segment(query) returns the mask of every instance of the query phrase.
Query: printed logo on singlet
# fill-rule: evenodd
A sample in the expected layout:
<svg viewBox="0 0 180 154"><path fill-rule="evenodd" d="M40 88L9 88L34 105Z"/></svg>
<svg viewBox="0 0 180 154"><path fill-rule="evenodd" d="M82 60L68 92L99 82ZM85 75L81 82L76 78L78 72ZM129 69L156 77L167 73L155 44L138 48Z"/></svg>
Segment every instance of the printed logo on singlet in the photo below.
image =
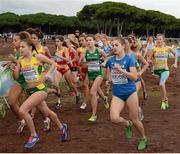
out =
<svg viewBox="0 0 180 154"><path fill-rule="evenodd" d="M128 79L125 75L115 68L114 67L113 65L111 72L112 80L113 84L127 84L128 83ZM125 65L120 65L123 70L126 70L124 66ZM114 63L113 64L114 66Z"/></svg>
<svg viewBox="0 0 180 154"><path fill-rule="evenodd" d="M156 54L156 57L157 61L166 61L168 57L168 54L163 52L160 52Z"/></svg>
<svg viewBox="0 0 180 154"><path fill-rule="evenodd" d="M88 61L87 64L89 73L90 72L99 71L100 69L100 65L99 61Z"/></svg>
<svg viewBox="0 0 180 154"><path fill-rule="evenodd" d="M55 55L50 57L56 62L62 62L64 60L56 55Z"/></svg>
<svg viewBox="0 0 180 154"><path fill-rule="evenodd" d="M39 80L38 79L38 75L36 71L36 68L34 67L24 67L23 69L22 67L22 72L24 77L27 82L30 81L28 82L33 81Z"/></svg>

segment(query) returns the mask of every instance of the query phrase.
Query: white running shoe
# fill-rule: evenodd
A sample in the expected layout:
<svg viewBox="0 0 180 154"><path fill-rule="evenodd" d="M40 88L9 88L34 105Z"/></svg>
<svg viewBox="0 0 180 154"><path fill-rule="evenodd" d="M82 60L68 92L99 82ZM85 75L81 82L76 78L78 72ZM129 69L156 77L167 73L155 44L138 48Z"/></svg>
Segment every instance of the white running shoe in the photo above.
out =
<svg viewBox="0 0 180 154"><path fill-rule="evenodd" d="M81 104L80 109L84 110L85 108L86 110L87 104L86 103L82 103L82 106Z"/></svg>
<svg viewBox="0 0 180 154"><path fill-rule="evenodd" d="M19 134L21 134L22 133L24 128L26 125L26 123L24 119L18 122L19 124L19 126L16 132Z"/></svg>

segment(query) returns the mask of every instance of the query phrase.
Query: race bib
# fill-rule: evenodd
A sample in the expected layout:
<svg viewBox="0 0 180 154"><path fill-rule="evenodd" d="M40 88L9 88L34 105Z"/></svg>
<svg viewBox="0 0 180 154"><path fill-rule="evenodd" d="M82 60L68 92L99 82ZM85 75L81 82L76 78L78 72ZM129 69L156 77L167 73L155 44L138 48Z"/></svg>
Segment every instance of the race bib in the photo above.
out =
<svg viewBox="0 0 180 154"><path fill-rule="evenodd" d="M62 62L64 60L59 57L55 55L50 57L52 58L50 59L52 59L56 62Z"/></svg>
<svg viewBox="0 0 180 154"><path fill-rule="evenodd" d="M113 70L111 71L112 79L113 84L127 84L128 83L128 79L125 75L121 73L117 70Z"/></svg>
<svg viewBox="0 0 180 154"><path fill-rule="evenodd" d="M97 61L91 61L87 62L87 64L89 73L90 72L95 72L100 70L100 63Z"/></svg>
<svg viewBox="0 0 180 154"><path fill-rule="evenodd" d="M29 82L38 80L38 75L36 71L36 68L34 67L27 67L22 69L23 75L26 81Z"/></svg>
<svg viewBox="0 0 180 154"><path fill-rule="evenodd" d="M166 61L168 56L167 53L157 53L156 57L157 61Z"/></svg>

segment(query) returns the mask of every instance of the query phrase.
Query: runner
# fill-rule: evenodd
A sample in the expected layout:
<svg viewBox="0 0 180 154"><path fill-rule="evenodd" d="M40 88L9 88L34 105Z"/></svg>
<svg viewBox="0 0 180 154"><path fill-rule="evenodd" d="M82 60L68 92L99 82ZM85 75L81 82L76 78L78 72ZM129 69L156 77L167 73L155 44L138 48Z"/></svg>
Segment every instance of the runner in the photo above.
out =
<svg viewBox="0 0 180 154"><path fill-rule="evenodd" d="M27 88L27 84L22 74L20 74L18 79L16 79L11 89L10 88L9 97L9 102L8 100L11 109L13 112L17 117L20 121L18 122L19 126L17 130L17 134L22 133L24 126L26 125L24 120L19 116L19 111L18 98L19 98L21 93ZM30 38L30 34L27 32L24 31L13 35L13 41L12 43L14 47L15 52L15 56L11 54L9 56L9 60L13 62L8 66L12 69L16 66L20 57L20 51L19 53L20 45L21 40L28 38Z"/></svg>
<svg viewBox="0 0 180 154"><path fill-rule="evenodd" d="M144 128L143 124L141 122L138 117L138 109L139 105L138 100L138 96L136 90L136 86L133 80L135 81L136 80L138 75L136 70L135 63L135 59L131 56L125 55L125 40L121 38L116 38L113 42L113 51L115 55L109 59L106 65L107 69L108 77L107 85L108 84L112 81L112 98L110 110L110 117L112 122L115 123L121 123L126 126L126 135L128 139L132 139L132 129L133 123L138 131L139 131L141 138L138 145L138 150L142 150L146 148L147 144L147 139L145 135ZM125 119L120 115L125 105L127 105L129 114L129 118L132 120L127 120Z"/></svg>
<svg viewBox="0 0 180 154"><path fill-rule="evenodd" d="M57 71L58 70L60 72L60 76L56 76L55 83L56 86L59 86L59 84L64 74L65 79L71 88L75 91L76 95L76 103L79 103L80 98L80 94L77 89L77 88L72 82L71 76L71 72L69 68L68 63L70 63L69 55L68 50L64 45L63 47L64 39L62 36L56 36L55 40L57 49L56 50L55 56L53 57L55 61L58 65Z"/></svg>
<svg viewBox="0 0 180 154"><path fill-rule="evenodd" d="M82 105L81 104L80 109L84 110L85 109L86 109L88 103L89 97L89 89L88 82L89 81L85 80L88 70L87 65L85 61L83 61L83 57L85 57L86 43L86 35L80 35L79 40L80 46L77 50L79 59L78 63L79 65L79 71L80 75L79 73L80 78L83 82L82 89L83 89L82 91L84 92L82 92L84 95Z"/></svg>
<svg viewBox="0 0 180 154"><path fill-rule="evenodd" d="M148 67L148 63L144 58L139 52L133 52L131 48L132 48L133 41L131 37L127 37L126 39L125 37L125 53L130 56L131 56L135 59L136 63L136 69L138 72L138 79L135 81L136 85L136 89L137 93L138 93L142 86L142 82L141 81L142 75L146 70ZM139 109L139 117L141 121L144 119L144 115L142 110L140 106ZM143 65L142 69L140 65L140 64L138 63L142 63Z"/></svg>
<svg viewBox="0 0 180 154"><path fill-rule="evenodd" d="M31 32L31 38L33 42L33 43L35 46L38 53L45 55L49 57L51 57L51 55L48 48L44 46L41 44L41 40L42 40L44 36L42 32L37 28L36 29L32 29Z"/></svg>
<svg viewBox="0 0 180 154"><path fill-rule="evenodd" d="M70 38L69 38L65 40L65 43L68 49L69 56L70 60L70 63L68 65L71 71L71 80L74 85L77 86L78 78L78 68L77 70L78 64L78 54L76 50L74 45L72 43L73 40ZM75 92L74 92L71 94L76 96Z"/></svg>
<svg viewBox="0 0 180 154"><path fill-rule="evenodd" d="M100 65L100 61L101 55L105 57L106 57L105 53L101 50L99 48L95 47L95 39L93 35L90 34L86 36L87 46L87 48L85 52L85 60L87 63L88 69L88 73L85 80L87 81L85 82L91 85L92 85L90 91L91 98L92 114L88 121L92 122L96 122L97 118L97 114L96 116L97 110L97 91L100 94L104 101L104 105L107 110L109 107L108 99L107 96L104 95L100 87L101 84L103 80L103 76L104 74Z"/></svg>
<svg viewBox="0 0 180 154"><path fill-rule="evenodd" d="M35 46L37 53L42 54L48 57L51 57L51 55L49 51L48 47L44 47L41 43L44 36L42 32L37 28L33 29L29 29L29 31L31 35L31 39L33 43ZM50 129L50 119L47 117L46 116L44 122L44 126L43 130L45 131L49 131ZM42 75L44 76L49 68L49 65L47 64L43 64L44 68L43 66L44 70L43 68L43 73ZM34 118L36 110L36 108L33 108L31 112L31 116ZM58 88L54 87L55 88L57 88L55 89L52 90L55 91L55 95L56 93L59 101L59 99L60 99L58 94L57 95L58 92L58 90L56 90ZM49 93L49 89L48 87L48 91Z"/></svg>
<svg viewBox="0 0 180 154"><path fill-rule="evenodd" d="M175 51L171 48L165 44L165 38L163 34L157 34L156 41L156 47L154 48L152 53L149 58L149 62L152 62L154 69L153 73L158 76L160 77L160 86L162 90L162 94L161 109L164 110L168 109L169 105L167 96L166 85L165 85L167 80L169 76L169 70L167 60L168 62L169 52L171 52L175 57L175 61L173 65L171 65L175 68L177 68L177 56L176 51Z"/></svg>
<svg viewBox="0 0 180 154"><path fill-rule="evenodd" d="M47 96L47 90L42 80L46 80L50 78L50 75L55 68L55 63L43 55L41 54L36 54L32 52L37 49L35 49L35 47L30 39L26 39L22 41L21 40L20 48L21 56L22 54L22 59L20 59L20 63L14 68L14 77L18 79L20 71L22 73L27 83L27 88L26 90L29 95L29 96L23 103L20 107L19 109L19 113L21 117L25 120L28 126L30 132L30 136L28 142L23 146L26 148L32 148L39 140L39 138L36 131L35 132L35 127L32 118L29 113L32 109L32 108L37 107L44 115L48 115L51 119L58 127L61 133L60 140L63 141L67 140L67 124L62 124L55 113L49 109L45 101L45 100ZM42 67L43 69L42 63L47 63L51 65L49 70L43 78L42 77Z"/></svg>
<svg viewBox="0 0 180 154"><path fill-rule="evenodd" d="M147 99L147 93L144 80L143 81L142 73L147 69L148 65L148 64L141 54L140 53L141 44L140 40L139 40L134 36L130 36L132 39L133 40L132 47L131 47L137 58L137 60L139 60L145 65L142 67L142 70L140 64L138 61L136 62L136 67L138 70L137 69L140 78L138 80L140 81L137 81L138 90L137 88L138 92L142 86L143 94L143 98L146 99Z"/></svg>

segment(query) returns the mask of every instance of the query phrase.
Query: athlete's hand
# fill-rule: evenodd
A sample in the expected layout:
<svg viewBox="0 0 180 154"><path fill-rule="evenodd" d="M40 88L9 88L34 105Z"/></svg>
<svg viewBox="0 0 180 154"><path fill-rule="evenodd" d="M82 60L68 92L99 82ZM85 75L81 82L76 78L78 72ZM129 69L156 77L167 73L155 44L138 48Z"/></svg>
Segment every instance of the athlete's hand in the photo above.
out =
<svg viewBox="0 0 180 154"><path fill-rule="evenodd" d="M139 77L143 74L140 72L138 72L137 75Z"/></svg>
<svg viewBox="0 0 180 154"><path fill-rule="evenodd" d="M122 70L121 66L119 64L115 63L114 66L114 67L120 71Z"/></svg>
<svg viewBox="0 0 180 154"><path fill-rule="evenodd" d="M176 69L177 68L177 64L173 64L172 66Z"/></svg>
<svg viewBox="0 0 180 154"><path fill-rule="evenodd" d="M43 77L43 81L45 81L50 80L50 75L48 73Z"/></svg>
<svg viewBox="0 0 180 154"><path fill-rule="evenodd" d="M106 80L105 84L106 84L107 87L109 85L113 82L111 80Z"/></svg>
<svg viewBox="0 0 180 154"><path fill-rule="evenodd" d="M15 65L13 62L10 67L11 70L15 72L19 72L20 70L20 66L19 65Z"/></svg>

